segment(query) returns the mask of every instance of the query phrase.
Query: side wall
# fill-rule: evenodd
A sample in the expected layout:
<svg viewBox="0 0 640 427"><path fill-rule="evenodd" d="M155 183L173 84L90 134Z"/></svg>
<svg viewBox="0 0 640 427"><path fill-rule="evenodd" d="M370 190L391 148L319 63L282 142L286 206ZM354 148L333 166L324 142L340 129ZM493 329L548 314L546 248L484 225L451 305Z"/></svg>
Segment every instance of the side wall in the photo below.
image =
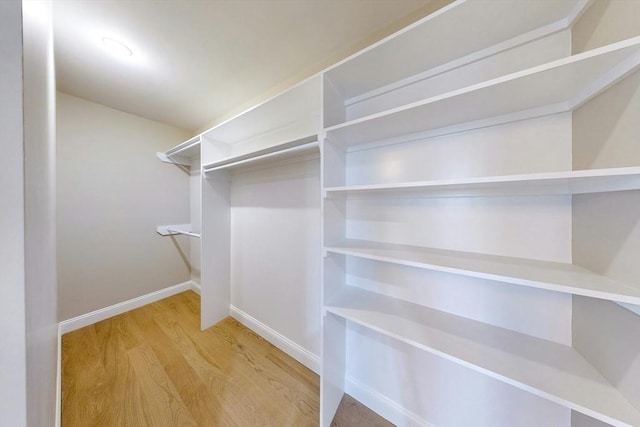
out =
<svg viewBox="0 0 640 427"><path fill-rule="evenodd" d="M56 104L52 12L50 2L24 1L23 8L24 150L25 226L25 286L27 366L27 426L34 427L53 425L55 421L58 342L57 335L56 226L56 134Z"/></svg>
<svg viewBox="0 0 640 427"><path fill-rule="evenodd" d="M64 320L183 282L190 279L190 236L162 237L156 233L156 225L189 224L189 169L163 163L157 159L154 152L165 151L191 136L185 131L64 94L58 93L58 186L59 320Z"/></svg>
<svg viewBox="0 0 640 427"><path fill-rule="evenodd" d="M25 327L24 209L23 158L22 46L21 3L17 1L0 1L0 130L0 145L4 151L0 159L0 222L2 226L2 236L0 243L0 322L3 332L0 337L0 417L7 425L26 426L26 358Z"/></svg>
<svg viewBox="0 0 640 427"><path fill-rule="evenodd" d="M3 228L0 244L0 322L3 332L0 342L0 415L3 425L22 426L53 426L55 421L57 340L56 298L55 209L55 104L51 5L47 2L2 1L0 6L0 137L3 150L0 168L0 219Z"/></svg>

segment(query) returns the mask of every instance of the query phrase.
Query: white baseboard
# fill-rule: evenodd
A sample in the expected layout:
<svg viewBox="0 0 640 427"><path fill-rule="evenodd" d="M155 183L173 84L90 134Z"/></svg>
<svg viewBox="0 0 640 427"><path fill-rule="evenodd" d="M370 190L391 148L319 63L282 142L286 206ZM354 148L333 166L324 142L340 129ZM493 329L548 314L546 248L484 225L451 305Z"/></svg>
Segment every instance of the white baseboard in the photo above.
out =
<svg viewBox="0 0 640 427"><path fill-rule="evenodd" d="M187 281L176 285L110 306L66 320L59 323L59 334L61 335L84 327L137 308L182 292L192 289L192 281Z"/></svg>
<svg viewBox="0 0 640 427"><path fill-rule="evenodd" d="M193 281L189 282L191 283L190 289L199 295L201 295L201 285Z"/></svg>
<svg viewBox="0 0 640 427"><path fill-rule="evenodd" d="M56 396L55 419L55 427L61 427L61 401L62 397L61 390L61 378L62 374L61 369L61 338L62 334L60 330L60 326L58 324L57 349L57 363L56 386Z"/></svg>
<svg viewBox="0 0 640 427"><path fill-rule="evenodd" d="M290 356L319 375L320 369L320 358L316 355L254 318L231 304L230 309L230 313L232 317Z"/></svg>
<svg viewBox="0 0 640 427"><path fill-rule="evenodd" d="M345 392L381 416L397 426L402 427L436 427L429 423L421 417L414 413L408 410L392 400L366 385L348 376L345 380Z"/></svg>

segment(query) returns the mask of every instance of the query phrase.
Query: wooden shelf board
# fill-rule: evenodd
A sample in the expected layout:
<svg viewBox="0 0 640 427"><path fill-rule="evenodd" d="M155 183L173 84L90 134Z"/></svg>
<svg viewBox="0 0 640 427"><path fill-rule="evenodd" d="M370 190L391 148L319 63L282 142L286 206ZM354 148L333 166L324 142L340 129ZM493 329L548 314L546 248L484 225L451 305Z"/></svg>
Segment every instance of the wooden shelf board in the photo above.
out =
<svg viewBox="0 0 640 427"><path fill-rule="evenodd" d="M640 424L640 413L577 352L570 347L454 315L374 293L346 286L343 292L324 309L335 315L477 371L531 393L615 426L635 426Z"/></svg>
<svg viewBox="0 0 640 427"><path fill-rule="evenodd" d="M223 169L231 169L237 167L268 160L281 159L288 157L295 157L303 155L310 151L318 149L318 138L316 134L299 139L279 144L249 153L216 161L203 166L204 173L210 172Z"/></svg>
<svg viewBox="0 0 640 427"><path fill-rule="evenodd" d="M640 289L599 275L581 267L569 264L446 250L355 240L345 240L341 245L326 247L325 250L329 252L402 265L491 280L553 291L573 294L631 304L640 305Z"/></svg>
<svg viewBox="0 0 640 427"><path fill-rule="evenodd" d="M587 52L474 85L386 111L336 125L326 129L329 139L336 139L349 146L389 139L403 135L412 135L444 128L453 128L457 125L476 122L478 127L487 125L486 120L499 117L505 122L573 110L603 90L626 76L640 65L640 36L629 39Z"/></svg>
<svg viewBox="0 0 640 427"><path fill-rule="evenodd" d="M371 196L379 195L404 197L417 196L449 197L486 196L532 195L562 195L631 190L640 189L640 167L625 167L574 171L468 178L388 184L368 185L357 185L325 188L326 195Z"/></svg>
<svg viewBox="0 0 640 427"><path fill-rule="evenodd" d="M473 1L456 1L351 57L328 70L327 75L347 100L385 86L393 82L401 81L428 70L431 76L510 47L500 45L525 33L544 28L546 34L568 28L574 19L589 3L585 0L561 0L545 3L543 8L537 2L501 2L477 0ZM509 16L508 20L501 20L500 25L495 25L496 16ZM461 22L474 22L460 32ZM446 39L446 49L441 48Z"/></svg>

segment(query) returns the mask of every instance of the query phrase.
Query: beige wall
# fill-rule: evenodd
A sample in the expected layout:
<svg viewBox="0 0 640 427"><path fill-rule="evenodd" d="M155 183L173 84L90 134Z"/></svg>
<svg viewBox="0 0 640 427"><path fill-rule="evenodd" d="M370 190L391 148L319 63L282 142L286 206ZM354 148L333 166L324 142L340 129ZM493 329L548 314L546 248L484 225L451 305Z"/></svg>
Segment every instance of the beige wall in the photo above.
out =
<svg viewBox="0 0 640 427"><path fill-rule="evenodd" d="M185 131L64 94L58 93L58 238L59 320L64 320L189 280L190 274L189 257L190 247L189 236L163 237L156 233L156 225L189 223L189 171L177 166L163 163L154 155L187 139L190 135Z"/></svg>

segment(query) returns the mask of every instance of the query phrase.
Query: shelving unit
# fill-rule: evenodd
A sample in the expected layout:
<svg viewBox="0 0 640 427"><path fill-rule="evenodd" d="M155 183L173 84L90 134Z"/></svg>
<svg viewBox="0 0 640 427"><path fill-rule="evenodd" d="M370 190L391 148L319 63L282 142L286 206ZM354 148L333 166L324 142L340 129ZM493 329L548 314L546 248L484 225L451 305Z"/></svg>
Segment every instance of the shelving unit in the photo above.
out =
<svg viewBox="0 0 640 427"><path fill-rule="evenodd" d="M586 416L616 426L640 426L640 369L635 362L640 352L640 288L637 252L640 248L640 156L637 118L640 114L640 36L610 40L608 33L590 28L608 16L581 18L593 2L586 0L523 1L459 0L282 93L159 155L165 161L199 167L197 196L202 205L202 328L207 328L230 314L232 286L237 298L271 297L295 294L300 304L317 297L313 262L321 263L321 427L329 426L345 391L398 425L499 425L581 427ZM314 369L315 354L300 355L300 347L276 338L274 343ZM588 38L586 51L571 54L577 26ZM189 225L159 227L159 233L197 235ZM301 236L316 224L322 235L321 252L312 233ZM319 156L321 188L316 188L317 163L304 163ZM296 193L280 185L297 179ZM304 213L319 210L323 224ZM287 282L287 291L271 289L279 282ZM294 278L282 279L290 270L300 274ZM445 406L437 401L443 392L448 398ZM291 218L299 220L299 230L292 227ZM309 323L304 334L318 325Z"/></svg>
<svg viewBox="0 0 640 427"><path fill-rule="evenodd" d="M554 402L614 425L640 425L640 413L604 378L572 348L442 312L347 286L340 294L325 307L328 312L388 336L437 355Z"/></svg>
<svg viewBox="0 0 640 427"><path fill-rule="evenodd" d="M163 236L180 235L185 235L193 237L200 238L201 236L200 234L192 231L191 224L183 224L179 225L175 225L157 226L157 233Z"/></svg>
<svg viewBox="0 0 640 427"><path fill-rule="evenodd" d="M263 280L269 280L269 286L279 287L292 286L283 275L273 276L273 265L266 269L263 262L277 251L269 250L255 255L248 250L237 256L235 261L232 255L232 245L241 245L232 236L232 218L234 211L233 198L237 172L243 173L265 167L283 167L290 163L319 157L318 132L320 128L321 94L321 80L319 76L315 76L247 111L202 133L202 200L203 206L202 229L202 256L206 261L202 267L202 327L206 329L230 314L232 286L249 286L239 279L241 273L233 274L235 262L251 262L255 271L265 271ZM291 250L287 257L290 262L296 261L305 266L306 257L317 260L313 253L308 253L307 243L303 235L291 237ZM293 220L298 215L286 207L297 201L294 197L283 206L276 207L283 217L289 216ZM299 278L296 286L310 286L311 277ZM306 363L314 357L307 355L293 354L297 358ZM274 223L269 225L276 231L278 226ZM256 216L265 215L264 211L259 211ZM237 222L241 221L239 216L235 216ZM275 221L282 217L276 216Z"/></svg>
<svg viewBox="0 0 640 427"><path fill-rule="evenodd" d="M640 372L629 363L640 352L639 319L620 305L640 306L640 286L633 254L640 236L633 228L640 216L632 201L640 199L640 155L627 147L640 146L637 126L630 123L640 113L632 85L640 67L640 35L571 55L573 28L590 5L588 1L512 2L458 1L330 68L323 75L322 191L323 199L323 341L321 385L321 426L329 426L343 393L350 392L398 425L468 425L469 419L457 414L478 412L477 425L557 425L580 427L578 413L615 426L640 426L639 392L626 384L640 381ZM483 393L481 406L469 401L447 401L445 412L434 399L443 387L450 396L465 395L472 383ZM420 378L420 371L438 372L433 355L457 365L458 378ZM596 328L586 311L595 305L603 314ZM466 383L465 369L486 375ZM507 393L500 382L519 389Z"/></svg>
<svg viewBox="0 0 640 427"><path fill-rule="evenodd" d="M620 283L589 271L583 268L569 264L505 257L446 250L352 240L346 240L339 246L325 247L327 252L345 255L406 266L474 277L536 288L640 305L640 289L634 287L630 284Z"/></svg>
<svg viewBox="0 0 640 427"><path fill-rule="evenodd" d="M157 152L158 158L162 161L168 163L184 165L190 165L193 158L200 156L200 136L198 135L180 144L164 153Z"/></svg>
<svg viewBox="0 0 640 427"><path fill-rule="evenodd" d="M324 74L340 96L341 104L346 108L341 118L353 119L362 114L358 105L392 91L410 87L409 94L403 94L402 101L407 104L411 102L412 97L424 94L419 83L447 72L518 47L569 28L590 3L586 0L561 0L543 6L537 2L493 2L458 0L415 23L328 69ZM479 73L466 82L472 84L473 79L485 80L514 71L508 64L502 64L490 75ZM338 116L325 114L325 126L338 125ZM474 23L460 32L460 24L468 22ZM502 17L500 24L496 26L496 17ZM530 60L536 61L535 56L530 55ZM376 73L365 73L373 69ZM364 107L365 112L373 109Z"/></svg>
<svg viewBox="0 0 640 427"><path fill-rule="evenodd" d="M402 136L406 139L446 134L553 114L572 111L640 66L640 36L624 41L501 77L393 109L343 123L327 128L328 138L341 141L350 146Z"/></svg>
<svg viewBox="0 0 640 427"><path fill-rule="evenodd" d="M628 167L624 168L616 168L518 175L440 180L392 184L360 185L333 187L326 187L324 191L327 197L338 196L361 197L367 196L414 197L426 196L431 197L470 197L520 195L562 195L619 191L640 189L640 167Z"/></svg>

